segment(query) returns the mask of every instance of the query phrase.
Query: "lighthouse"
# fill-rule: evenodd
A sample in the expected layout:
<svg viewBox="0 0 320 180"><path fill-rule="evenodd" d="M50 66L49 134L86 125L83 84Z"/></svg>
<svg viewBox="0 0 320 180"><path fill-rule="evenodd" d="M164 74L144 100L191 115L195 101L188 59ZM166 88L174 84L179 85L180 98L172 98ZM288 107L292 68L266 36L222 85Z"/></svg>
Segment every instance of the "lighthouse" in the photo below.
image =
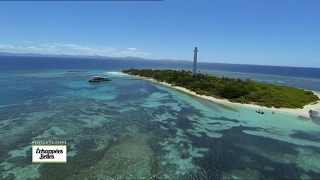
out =
<svg viewBox="0 0 320 180"><path fill-rule="evenodd" d="M197 53L198 51L196 46L194 50L194 54L193 69L193 75L196 75L197 73Z"/></svg>

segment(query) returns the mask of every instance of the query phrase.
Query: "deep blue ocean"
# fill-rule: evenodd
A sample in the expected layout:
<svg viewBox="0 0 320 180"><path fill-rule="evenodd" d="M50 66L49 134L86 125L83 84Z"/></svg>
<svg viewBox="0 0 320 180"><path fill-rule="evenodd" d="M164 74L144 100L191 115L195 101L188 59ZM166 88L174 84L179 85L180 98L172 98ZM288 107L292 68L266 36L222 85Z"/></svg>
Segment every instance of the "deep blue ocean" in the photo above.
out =
<svg viewBox="0 0 320 180"><path fill-rule="evenodd" d="M12 57L0 56L0 179L132 179L294 179L320 179L320 125L313 122L307 117L300 119L295 115L284 113L271 114L267 110L265 115L256 114L254 110L235 106L226 106L182 93L167 87L141 80L133 81L125 80L131 77L116 73L124 69L137 68L192 70L192 62L186 61L115 59L28 57ZM234 78L250 79L257 81L297 87L320 92L320 68L307 68L204 63L198 62L198 70L203 73ZM36 140L40 141L53 140L67 141L68 149L68 160L66 164L32 164L30 142ZM95 75L101 75L120 80L94 84L88 83L88 79Z"/></svg>
<svg viewBox="0 0 320 180"><path fill-rule="evenodd" d="M111 71L120 71L124 69L137 68L168 69L177 69L192 70L192 62L190 61L151 60L111 59L98 59L76 58L37 57L12 57L0 56L0 72L17 71L35 71L58 70L78 70ZM257 81L298 87L320 92L320 68L291 67L273 66L249 65L224 64L218 63L208 63L198 62L198 70L203 73L211 74L219 76L224 76L234 78L240 78L244 79L248 78Z"/></svg>
<svg viewBox="0 0 320 180"><path fill-rule="evenodd" d="M144 60L102 59L74 58L65 58L43 57L10 57L0 56L0 71L17 70L52 70L59 69L66 70L70 69L93 70L119 70L131 68L162 68L185 69L192 70L192 61L181 61L159 60ZM227 64L198 62L198 70L206 70L225 71L247 73L281 76L320 79L320 68L291 67L273 66L251 65Z"/></svg>

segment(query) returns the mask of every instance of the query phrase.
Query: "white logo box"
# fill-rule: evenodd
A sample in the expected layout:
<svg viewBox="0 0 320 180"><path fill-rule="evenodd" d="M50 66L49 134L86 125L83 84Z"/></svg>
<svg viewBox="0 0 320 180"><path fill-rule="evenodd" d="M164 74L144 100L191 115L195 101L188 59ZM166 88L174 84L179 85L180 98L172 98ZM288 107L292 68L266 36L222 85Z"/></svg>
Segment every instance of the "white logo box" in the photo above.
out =
<svg viewBox="0 0 320 180"><path fill-rule="evenodd" d="M32 162L35 163L66 163L67 161L67 145L63 144L59 145L32 145Z"/></svg>

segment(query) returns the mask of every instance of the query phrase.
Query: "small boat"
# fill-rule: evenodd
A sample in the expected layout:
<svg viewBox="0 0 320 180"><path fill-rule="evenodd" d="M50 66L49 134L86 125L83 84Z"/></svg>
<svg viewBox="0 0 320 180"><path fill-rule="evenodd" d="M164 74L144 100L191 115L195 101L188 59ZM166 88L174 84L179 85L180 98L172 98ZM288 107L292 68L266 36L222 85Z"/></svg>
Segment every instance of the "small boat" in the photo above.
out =
<svg viewBox="0 0 320 180"><path fill-rule="evenodd" d="M256 112L260 114L264 114L264 112L259 110L258 112L256 109Z"/></svg>
<svg viewBox="0 0 320 180"><path fill-rule="evenodd" d="M89 80L90 84L92 82L99 82L106 81L110 81L112 80L106 77L99 76L95 76L93 77Z"/></svg>

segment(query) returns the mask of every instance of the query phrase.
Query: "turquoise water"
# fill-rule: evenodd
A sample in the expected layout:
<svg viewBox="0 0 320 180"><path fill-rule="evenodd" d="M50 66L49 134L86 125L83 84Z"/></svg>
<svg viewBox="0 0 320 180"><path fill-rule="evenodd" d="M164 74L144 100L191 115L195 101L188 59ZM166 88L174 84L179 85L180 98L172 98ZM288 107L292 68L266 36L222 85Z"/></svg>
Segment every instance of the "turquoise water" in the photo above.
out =
<svg viewBox="0 0 320 180"><path fill-rule="evenodd" d="M303 121L292 115L284 113L274 114L268 112L264 115L257 114L254 110L241 108L235 106L227 107L188 95L172 89L145 81L114 81L103 83L89 84L87 80L92 76L99 74L116 79L124 79L129 77L111 73L107 71L94 71L71 73L64 70L44 71L1 73L2 94L0 106L0 179L160 179L316 179L320 177L320 126L310 121ZM68 147L68 164L31 164L31 140L60 140L67 141ZM271 81L276 79L264 77L264 81ZM285 78L278 78L285 82Z"/></svg>

